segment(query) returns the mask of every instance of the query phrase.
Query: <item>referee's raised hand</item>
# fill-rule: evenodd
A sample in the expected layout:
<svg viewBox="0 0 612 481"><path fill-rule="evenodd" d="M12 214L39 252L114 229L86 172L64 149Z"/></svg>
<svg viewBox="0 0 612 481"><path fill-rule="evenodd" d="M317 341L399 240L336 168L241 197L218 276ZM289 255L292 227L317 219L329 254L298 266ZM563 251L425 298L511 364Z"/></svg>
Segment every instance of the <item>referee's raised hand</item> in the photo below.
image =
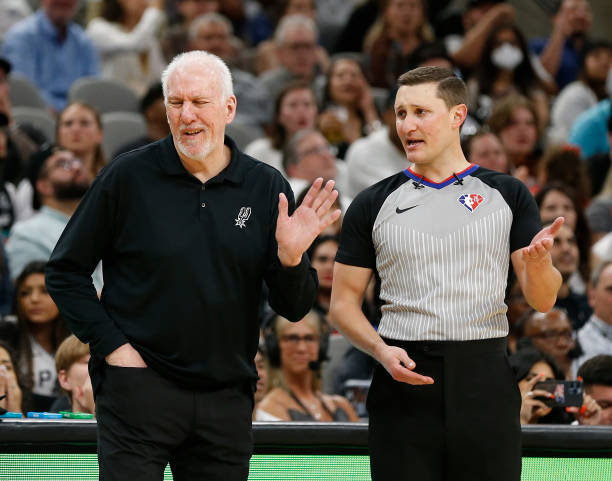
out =
<svg viewBox="0 0 612 481"><path fill-rule="evenodd" d="M535 261L539 261L550 252L554 242L554 237L564 222L564 218L558 216L552 224L544 228L534 236L529 246L522 249L522 258L524 262Z"/></svg>
<svg viewBox="0 0 612 481"><path fill-rule="evenodd" d="M297 266L301 261L302 255L321 232L340 217L341 211L337 209L330 211L331 207L338 195L337 191L333 189L334 185L334 180L328 181L323 189L323 179L318 177L309 190L303 201L290 217L288 213L288 200L283 193L279 193L278 216L276 234L276 238L278 246L278 256L283 266Z"/></svg>

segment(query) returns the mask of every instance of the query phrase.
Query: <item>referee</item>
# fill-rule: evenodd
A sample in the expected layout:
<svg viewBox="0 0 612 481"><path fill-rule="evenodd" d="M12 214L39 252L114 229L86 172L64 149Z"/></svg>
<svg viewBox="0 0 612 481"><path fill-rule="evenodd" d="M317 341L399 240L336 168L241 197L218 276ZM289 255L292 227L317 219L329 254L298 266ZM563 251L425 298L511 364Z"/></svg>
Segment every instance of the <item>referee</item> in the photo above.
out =
<svg viewBox="0 0 612 481"><path fill-rule="evenodd" d="M465 84L450 71L437 67L422 67L401 75L395 104L396 126L407 156L413 166L366 189L356 197L345 216L334 274L329 320L358 347L378 360L367 401L369 416L369 441L372 481L408 479L423 481L493 479L500 481L519 481L521 470L521 455L519 415L521 398L505 354L508 329L504 296L509 275L513 270L530 305L542 312L553 307L562 277L553 266L549 252L562 217L542 231L537 205L524 184L512 177L468 163L461 149L459 132L467 114ZM362 296L373 273L381 281L382 319L377 333L361 312Z"/></svg>

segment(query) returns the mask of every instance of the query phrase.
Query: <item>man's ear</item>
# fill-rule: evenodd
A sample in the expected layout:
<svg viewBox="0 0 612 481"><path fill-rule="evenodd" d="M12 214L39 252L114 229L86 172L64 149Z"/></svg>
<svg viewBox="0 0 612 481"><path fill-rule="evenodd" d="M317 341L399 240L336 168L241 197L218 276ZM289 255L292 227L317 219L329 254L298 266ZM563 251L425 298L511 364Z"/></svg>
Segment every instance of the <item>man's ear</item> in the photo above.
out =
<svg viewBox="0 0 612 481"><path fill-rule="evenodd" d="M459 129L465 120L467 116L467 106L464 104L458 104L451 108L450 114L451 124L453 128Z"/></svg>
<svg viewBox="0 0 612 481"><path fill-rule="evenodd" d="M226 124L227 124L231 123L234 119L236 114L237 102L236 98L233 94L227 99L226 104Z"/></svg>

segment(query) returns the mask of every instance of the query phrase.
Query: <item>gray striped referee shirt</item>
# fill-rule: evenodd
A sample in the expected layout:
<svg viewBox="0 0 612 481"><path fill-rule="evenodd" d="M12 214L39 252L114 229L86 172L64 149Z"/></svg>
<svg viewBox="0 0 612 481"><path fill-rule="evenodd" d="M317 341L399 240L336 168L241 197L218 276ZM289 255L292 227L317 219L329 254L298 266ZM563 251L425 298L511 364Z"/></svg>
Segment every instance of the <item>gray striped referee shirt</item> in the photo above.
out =
<svg viewBox="0 0 612 481"><path fill-rule="evenodd" d="M507 175L473 165L440 183L432 182L407 169L366 189L355 198L344 218L340 245L336 260L343 264L371 268L379 276L381 283L382 317L379 329L380 336L401 340L473 340L502 337L509 333L504 298L511 267L510 253L529 244L541 227L539 213L534 199L523 183Z"/></svg>

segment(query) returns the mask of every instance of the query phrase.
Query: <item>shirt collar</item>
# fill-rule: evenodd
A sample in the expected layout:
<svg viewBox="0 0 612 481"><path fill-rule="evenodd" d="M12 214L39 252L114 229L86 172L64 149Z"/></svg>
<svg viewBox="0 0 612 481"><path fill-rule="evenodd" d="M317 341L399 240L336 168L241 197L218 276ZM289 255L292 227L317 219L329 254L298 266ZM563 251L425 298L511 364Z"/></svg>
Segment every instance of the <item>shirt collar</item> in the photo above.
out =
<svg viewBox="0 0 612 481"><path fill-rule="evenodd" d="M230 148L231 154L229 164L216 176L209 180L210 183L219 183L227 181L238 184L243 181L245 173L244 168L244 164L241 158L241 153L233 140L229 136L225 135L224 144ZM183 165L175 148L171 133L164 139L160 141L161 147L161 154L159 159L161 170L170 175L178 175L189 174Z"/></svg>
<svg viewBox="0 0 612 481"><path fill-rule="evenodd" d="M601 333L605 335L606 338L612 339L612 326L596 316L594 313L591 320L594 325L599 329Z"/></svg>
<svg viewBox="0 0 612 481"><path fill-rule="evenodd" d="M37 17L37 20L41 33L48 37L52 38L53 40L58 41L58 37L59 37L57 28L53 25L42 8L39 8L35 13ZM70 23L67 26L67 34L68 36L71 27Z"/></svg>
<svg viewBox="0 0 612 481"><path fill-rule="evenodd" d="M52 208L48 206L43 205L40 209L40 213L52 218L65 222L67 222L70 218L70 216L58 210Z"/></svg>

